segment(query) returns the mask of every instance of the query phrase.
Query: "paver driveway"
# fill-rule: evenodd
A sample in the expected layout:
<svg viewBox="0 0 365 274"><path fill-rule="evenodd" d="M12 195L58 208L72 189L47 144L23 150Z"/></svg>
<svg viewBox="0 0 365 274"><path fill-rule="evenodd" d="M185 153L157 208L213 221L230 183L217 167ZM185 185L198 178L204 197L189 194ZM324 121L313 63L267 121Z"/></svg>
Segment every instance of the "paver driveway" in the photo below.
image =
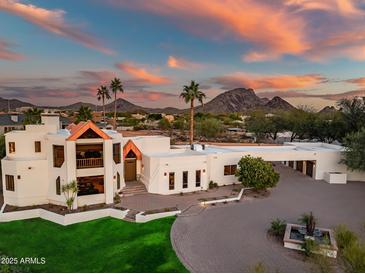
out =
<svg viewBox="0 0 365 274"><path fill-rule="evenodd" d="M317 218L319 226L332 228L341 223L345 223L364 238L365 209L365 183L353 182L346 185L330 185L322 181L316 181L287 167L279 165L275 168L281 173L280 182L268 198L244 201L223 206L212 207L207 209L197 216L179 217L172 226L171 237L176 253L188 269L195 272L249 272L257 262L263 262L267 270L274 272L307 272L313 270L312 266L302 261L291 251L272 241L268 240L266 232L271 220L277 217L282 218L290 222L295 222L302 213L312 211Z"/></svg>

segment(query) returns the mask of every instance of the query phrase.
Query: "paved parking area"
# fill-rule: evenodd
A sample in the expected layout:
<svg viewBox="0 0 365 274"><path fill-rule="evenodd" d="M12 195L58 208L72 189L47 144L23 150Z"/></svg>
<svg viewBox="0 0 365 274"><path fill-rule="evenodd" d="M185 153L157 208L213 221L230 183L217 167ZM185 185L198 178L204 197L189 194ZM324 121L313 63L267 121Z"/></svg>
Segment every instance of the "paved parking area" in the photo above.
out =
<svg viewBox="0 0 365 274"><path fill-rule="evenodd" d="M313 211L318 220L318 226L332 228L339 224L344 223L364 237L365 212L364 208L365 200L365 182L352 182L345 185L330 185L323 181L316 181L282 165L275 167L281 174L280 182L268 198L244 201L223 206L212 207L202 211L199 215L186 217L178 217L172 228L171 239L176 252L179 257L188 269L195 272L245 272L250 271L256 263L262 262L268 271L275 272L308 272L313 270L311 265L302 261L289 250L285 249L280 245L267 239L267 230L272 219L279 217L290 222L297 222L298 217L305 212Z"/></svg>

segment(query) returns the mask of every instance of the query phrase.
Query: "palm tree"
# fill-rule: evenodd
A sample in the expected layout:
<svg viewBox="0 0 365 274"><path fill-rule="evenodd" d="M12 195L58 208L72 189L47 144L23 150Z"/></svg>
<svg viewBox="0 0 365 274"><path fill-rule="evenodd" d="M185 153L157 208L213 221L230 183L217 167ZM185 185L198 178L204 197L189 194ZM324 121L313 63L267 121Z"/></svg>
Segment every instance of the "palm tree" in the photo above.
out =
<svg viewBox="0 0 365 274"><path fill-rule="evenodd" d="M92 120L92 111L90 107L88 106L81 106L76 117L76 122L79 123L81 121L85 121Z"/></svg>
<svg viewBox="0 0 365 274"><path fill-rule="evenodd" d="M192 80L189 86L184 85L186 86L183 87L183 91L180 95L181 99L182 97L186 103L190 103L190 132L189 141L190 145L193 144L194 132L194 101L197 100L203 105L203 99L207 97L206 96L200 89L199 91L199 84Z"/></svg>
<svg viewBox="0 0 365 274"><path fill-rule="evenodd" d="M117 93L120 92L124 92L123 86L119 78L115 78L111 81L110 88L111 89L114 96L114 125L113 125L115 130L116 128L116 121L117 103Z"/></svg>
<svg viewBox="0 0 365 274"><path fill-rule="evenodd" d="M103 110L103 118L104 126L106 122L105 117L105 100L107 100L111 99L111 97L109 91L107 87L103 85L101 85L97 90L97 98L99 101L102 100Z"/></svg>
<svg viewBox="0 0 365 274"><path fill-rule="evenodd" d="M28 109L24 114L25 114L25 119L24 117L23 123L24 125L33 124L39 124L41 121L41 116L42 110L35 107L35 108Z"/></svg>
<svg viewBox="0 0 365 274"><path fill-rule="evenodd" d="M339 105L340 109L351 132L356 131L360 131L361 127L365 126L365 100L362 98L354 98L352 99L343 99L338 102L338 107Z"/></svg>

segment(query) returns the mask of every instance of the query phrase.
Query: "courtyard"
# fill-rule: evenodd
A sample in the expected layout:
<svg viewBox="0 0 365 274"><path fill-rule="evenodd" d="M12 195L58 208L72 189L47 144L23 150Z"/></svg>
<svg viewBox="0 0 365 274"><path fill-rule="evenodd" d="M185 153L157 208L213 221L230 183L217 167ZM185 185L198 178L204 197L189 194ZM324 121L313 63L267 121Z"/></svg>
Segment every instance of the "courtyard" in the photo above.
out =
<svg viewBox="0 0 365 274"><path fill-rule="evenodd" d="M171 236L174 248L179 258L191 272L253 272L252 267L259 262L263 263L267 271L274 272L308 272L313 271L313 266L295 256L295 252L285 249L279 244L268 239L267 230L272 220L277 217L295 223L301 214L312 211L318 220L318 226L323 227L333 228L340 224L347 224L349 228L364 237L365 212L363 208L365 199L365 184L360 182L351 182L345 185L330 185L323 181L316 181L290 168L278 164L275 169L280 172L281 177L278 186L272 190L271 194L268 198L260 199L244 199L239 203L232 203L225 205L218 205L203 210L200 214L177 218L172 227Z"/></svg>

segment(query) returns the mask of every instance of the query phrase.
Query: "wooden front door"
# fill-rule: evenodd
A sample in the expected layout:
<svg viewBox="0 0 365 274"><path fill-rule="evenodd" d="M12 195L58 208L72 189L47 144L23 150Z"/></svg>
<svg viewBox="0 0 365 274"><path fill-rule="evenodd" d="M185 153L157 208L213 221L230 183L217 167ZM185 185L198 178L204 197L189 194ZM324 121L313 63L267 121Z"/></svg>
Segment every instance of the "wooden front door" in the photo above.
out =
<svg viewBox="0 0 365 274"><path fill-rule="evenodd" d="M130 159L126 158L124 162L124 167L125 181L135 181L136 179L136 159Z"/></svg>

